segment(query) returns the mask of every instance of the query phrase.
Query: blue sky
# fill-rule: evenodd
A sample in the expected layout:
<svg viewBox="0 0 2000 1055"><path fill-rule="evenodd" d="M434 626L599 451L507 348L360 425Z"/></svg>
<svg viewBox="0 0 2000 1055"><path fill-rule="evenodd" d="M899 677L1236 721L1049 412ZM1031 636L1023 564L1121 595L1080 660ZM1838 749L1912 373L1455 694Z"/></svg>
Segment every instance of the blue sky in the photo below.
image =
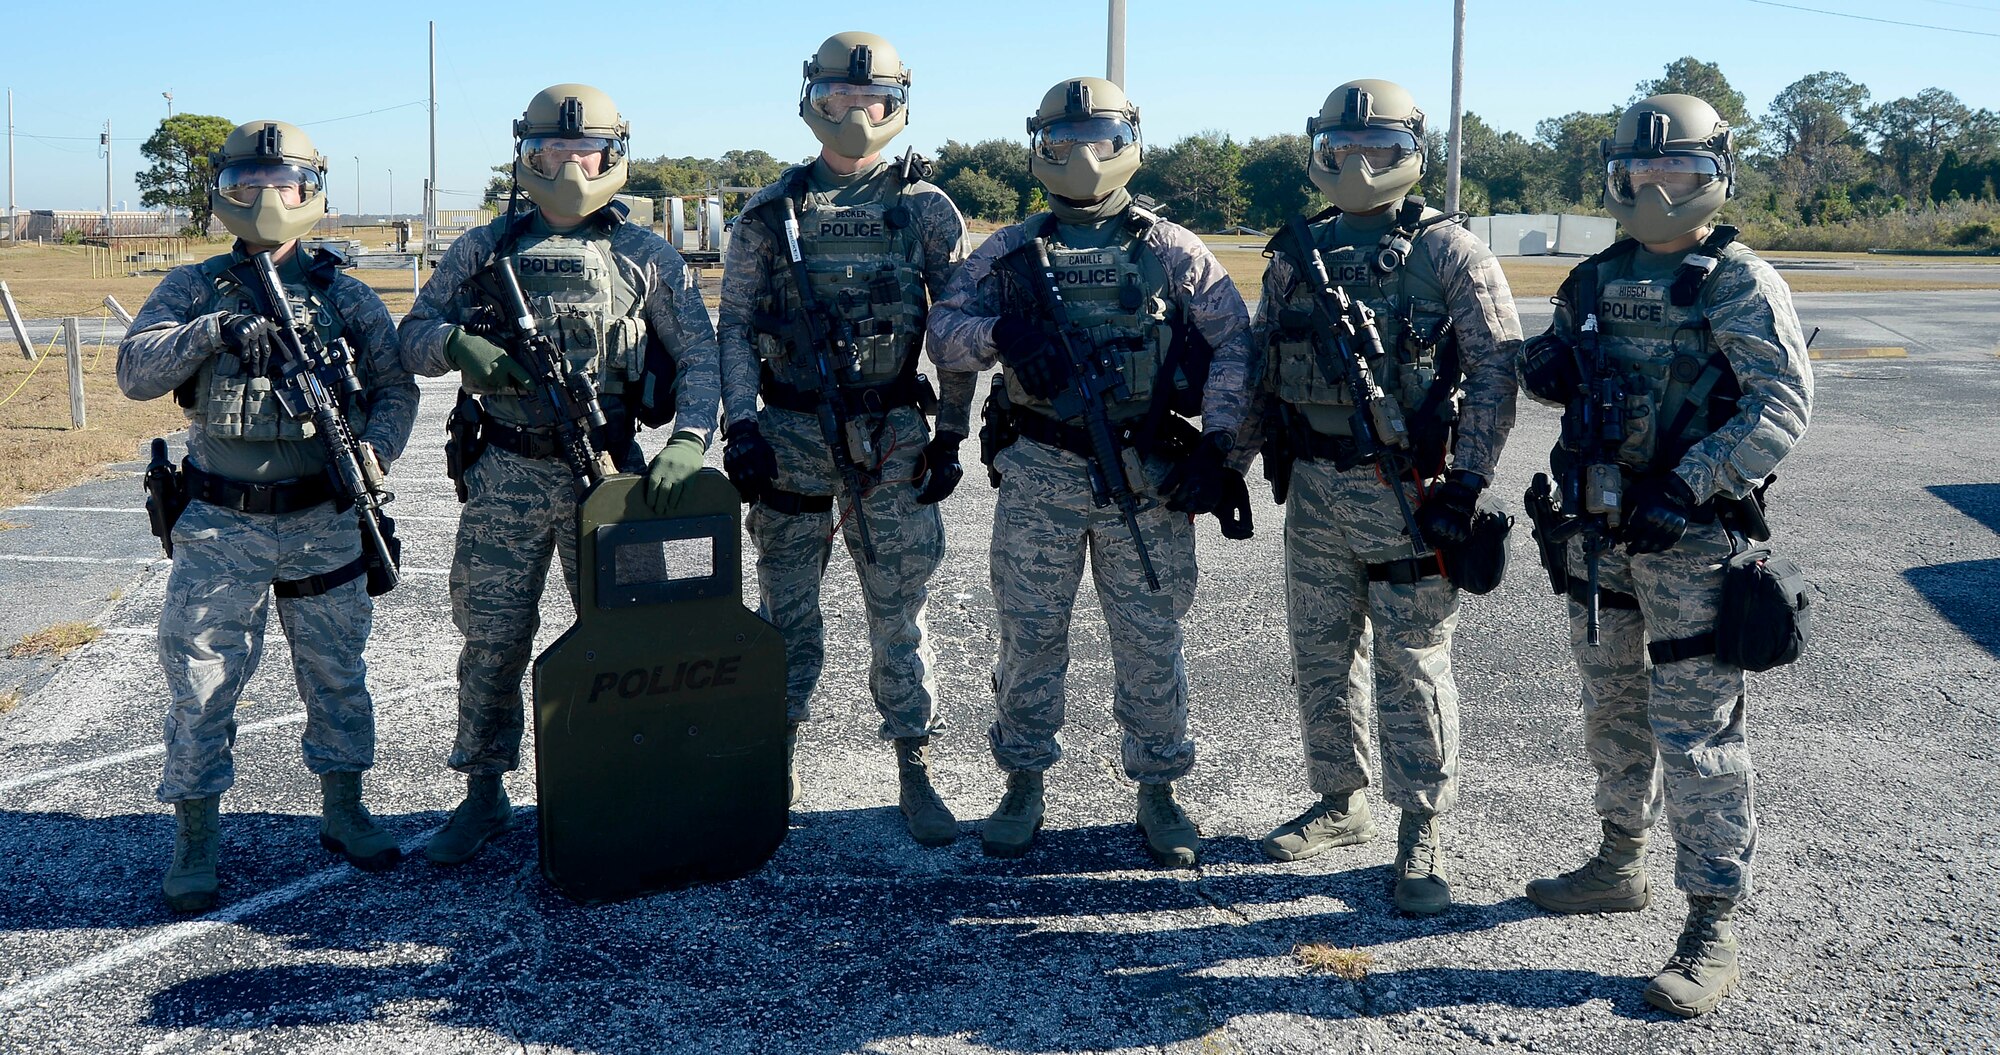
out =
<svg viewBox="0 0 2000 1055"><path fill-rule="evenodd" d="M438 20L439 182L443 190L476 192L510 148L508 125L541 86L576 79L606 88L631 122L636 155L714 155L731 148L761 148L781 157L803 157L816 147L795 111L800 62L829 33L863 27L890 37L915 73L909 141L928 151L948 138L1022 137L1022 120L1048 86L1068 75L1103 72L1105 20L1098 0L1017 0L1003 5L872 0L847 18L834 3L595 5L620 12L604 27L560 31L536 20L585 6L354 1L333 5L215 5L170 13L158 4L20 3L0 28L0 85L14 89L19 208L102 208L104 174L95 137L108 116L116 142L114 197L137 204L138 145L167 111L161 92L172 88L176 112L216 113L237 121L274 117L305 123L333 165L328 183L337 209L386 210L392 184L398 211L416 211L426 164L426 19ZM1469 0L1466 107L1499 127L1529 134L1538 118L1624 102L1636 83L1685 53L1718 63L1759 114L1783 86L1817 69L1843 70L1884 100L1942 86L1973 106L2000 107L2000 0L1797 0L1797 6L1960 29L1956 34L1803 12L1747 0L1693 0L1652 6L1575 0ZM1296 131L1334 85L1357 76L1387 77L1410 86L1441 132L1449 106L1451 0L1353 2L1130 0L1127 88L1141 107L1146 138L1159 144L1208 128L1244 137ZM275 36L299 42L288 55L273 50ZM472 204L477 196L444 195L441 205Z"/></svg>

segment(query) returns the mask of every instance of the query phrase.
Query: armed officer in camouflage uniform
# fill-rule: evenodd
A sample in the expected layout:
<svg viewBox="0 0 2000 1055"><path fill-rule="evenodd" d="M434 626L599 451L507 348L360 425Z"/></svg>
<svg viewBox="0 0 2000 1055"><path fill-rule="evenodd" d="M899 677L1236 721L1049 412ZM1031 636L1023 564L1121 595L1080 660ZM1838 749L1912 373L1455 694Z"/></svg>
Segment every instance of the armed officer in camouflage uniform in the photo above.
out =
<svg viewBox="0 0 2000 1055"><path fill-rule="evenodd" d="M910 74L889 42L871 33L847 32L828 38L806 63L798 112L823 146L817 160L791 168L747 202L728 246L720 310L728 473L752 508L746 522L756 546L762 611L784 634L788 663L789 745L794 749L825 659L820 590L835 531L841 532L855 564L865 600L871 651L869 687L898 760L900 806L913 839L924 845L946 845L957 835L956 819L932 787L927 766L927 741L939 728L933 651L926 635L927 583L944 555L940 503L963 477L958 451L968 432L976 374L940 369L941 401L917 371L928 311L967 253L962 216L942 190L924 180L929 164L912 152L891 163L881 153L907 123ZM810 290L799 290L786 231L787 210L796 217L797 245ZM842 423L821 414L828 383L838 390ZM838 431L847 467L838 464L827 429ZM926 426L926 411L939 414L935 436Z"/></svg>
<svg viewBox="0 0 2000 1055"><path fill-rule="evenodd" d="M296 313L326 346L343 337L354 351L361 391L344 401L350 427L383 469L402 452L414 420L419 390L399 361L391 317L373 290L338 271L334 257L301 251L296 242L326 214L325 161L303 131L281 121L253 121L234 129L215 158L211 200L215 214L238 239L230 253L172 271L150 295L118 349L118 381L127 397L144 401L172 392L188 418L187 459L177 481L148 505L163 505L173 561L158 631L159 655L173 699L165 721L166 759L157 797L176 808L176 846L162 892L175 911L204 911L216 901L219 796L233 784L234 707L259 662L273 592L307 715L303 739L304 762L320 778L323 800L320 842L366 870L387 869L401 857L395 841L374 822L360 800L360 775L374 763L374 722L363 654L372 623L361 534L351 506L336 502L325 449L312 421L287 417L273 395L273 379L283 364L273 323L259 312L251 256L269 252Z"/></svg>
<svg viewBox="0 0 2000 1055"><path fill-rule="evenodd" d="M1030 122L1032 172L1050 192L1051 211L995 233L970 256L930 318L933 354L947 367L976 371L1002 363L1004 383L990 406L992 451L982 452L1001 480L991 548L991 571L1001 638L996 676L998 719L989 730L995 759L1008 776L1008 790L981 832L986 853L1007 858L1027 853L1044 817L1044 771L1060 758L1071 613L1087 554L1107 622L1115 673L1113 716L1123 731L1123 769L1139 786L1138 821L1150 853L1159 863L1191 867L1199 860L1199 834L1173 797L1172 784L1193 765L1181 625L1197 586L1193 528L1188 513L1214 511L1242 479L1223 463L1246 411L1250 345L1246 307L1223 268L1196 235L1136 204L1126 185L1140 164L1139 112L1110 81L1084 76L1050 88ZM1096 495L1108 474L1091 454L1089 414L1058 418L1057 406L1082 397L1077 364L1066 349L1074 349L1095 379L1111 364L1105 410L1136 515ZM1051 325L1047 280L1052 278L1072 324L1059 330ZM1198 437L1169 409L1199 415L1205 435Z"/></svg>
<svg viewBox="0 0 2000 1055"><path fill-rule="evenodd" d="M1437 821L1457 800L1458 698L1449 652L1460 600L1441 551L1470 542L1476 501L1489 483L1514 416L1520 328L1508 284L1496 260L1476 236L1411 193L1425 171L1425 118L1406 89L1385 80L1354 80L1336 88L1309 124L1309 177L1334 207L1302 224L1333 283L1372 312L1384 355L1370 365L1374 381L1405 422L1414 454L1396 480L1356 436L1357 398L1342 371L1327 369L1342 353L1310 321L1322 287L1292 237L1273 241L1255 328L1267 353L1260 417L1236 456L1244 463L1260 441L1278 500L1286 504L1285 550L1288 615L1309 783L1321 798L1262 841L1267 856L1288 862L1375 837L1363 789L1374 778L1366 714L1371 687L1376 700L1384 798L1401 812L1393 900L1403 912L1428 915L1451 904ZM1422 538L1412 539L1408 510Z"/></svg>
<svg viewBox="0 0 2000 1055"><path fill-rule="evenodd" d="M1536 399L1569 407L1553 473L1559 478L1581 456L1568 440L1570 418L1599 403L1592 391L1617 393L1606 504L1618 514L1612 548L1598 551L1598 611L1590 612L1584 536L1557 553L1566 556L1573 646L1581 675L1587 751L1595 771L1603 839L1596 855L1575 871L1529 883L1528 898L1553 912L1635 911L1650 902L1642 850L1663 805L1676 843L1676 884L1688 894L1689 916L1674 954L1645 991L1649 1003L1684 1017L1710 1011L1739 976L1731 917L1752 887L1754 775L1746 738L1744 673L1689 640L1716 629L1733 518L1807 429L1812 391L1807 351L1787 286L1774 270L1712 221L1734 187L1731 131L1712 106L1690 95L1660 95L1633 104L1604 145L1607 207L1628 237L1578 267L1562 288L1552 329L1529 343L1521 358L1522 384ZM1604 377L1587 376L1579 314L1594 317ZM1589 513L1568 506L1575 489L1564 486L1564 515ZM1590 643L1590 617L1601 619L1600 644Z"/></svg>
<svg viewBox="0 0 2000 1055"><path fill-rule="evenodd" d="M584 84L558 84L536 94L515 126L514 184L534 205L510 212L454 242L399 329L404 363L425 377L457 369L463 385L448 451L465 502L449 581L454 618L466 638L459 662L459 722L449 767L468 775L467 797L425 849L434 863L460 864L512 824L512 810L500 777L518 766L524 719L522 680L539 622L539 602L553 550L575 603L577 595L574 474L550 424L540 419L528 371L492 339L493 309L476 293L475 277L509 258L541 331L561 349L568 368L595 380L610 427L600 445L619 470L647 472L646 497L658 512L670 510L686 480L698 472L713 430L719 387L713 330L691 269L660 236L625 221L622 207L611 202L627 175L628 127L608 95ZM647 467L631 434L639 421L662 422L670 415L677 431Z"/></svg>

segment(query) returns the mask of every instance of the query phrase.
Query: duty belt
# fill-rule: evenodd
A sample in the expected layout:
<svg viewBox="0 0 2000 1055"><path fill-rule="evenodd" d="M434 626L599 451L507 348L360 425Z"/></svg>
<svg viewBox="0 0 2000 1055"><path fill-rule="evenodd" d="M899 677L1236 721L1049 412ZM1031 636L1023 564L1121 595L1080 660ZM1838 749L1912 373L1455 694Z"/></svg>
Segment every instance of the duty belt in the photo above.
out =
<svg viewBox="0 0 2000 1055"><path fill-rule="evenodd" d="M920 405L920 383L915 374L904 374L888 382L872 385L840 388L847 415L881 414L893 409ZM762 379L761 396L767 406L800 413L817 414L821 401L818 390L795 387L778 380L767 371Z"/></svg>
<svg viewBox="0 0 2000 1055"><path fill-rule="evenodd" d="M832 510L833 495L810 495L770 488L758 491L757 503L775 513L790 516L806 513L823 513Z"/></svg>
<svg viewBox="0 0 2000 1055"><path fill-rule="evenodd" d="M489 417L481 425L481 436L487 444L523 457L533 459L549 459L559 457L562 452L560 440L553 431L514 426L493 420Z"/></svg>
<svg viewBox="0 0 2000 1055"><path fill-rule="evenodd" d="M1037 412L1017 407L1012 414L1014 426L1020 436L1087 458L1091 457L1091 447L1085 430ZM1121 450L1136 448L1140 430L1140 418L1120 425L1114 423L1114 439Z"/></svg>
<svg viewBox="0 0 2000 1055"><path fill-rule="evenodd" d="M187 492L190 499L238 512L269 515L288 513L311 508L333 500L336 494L331 481L323 475L273 483L247 483L207 472L188 461L184 465Z"/></svg>

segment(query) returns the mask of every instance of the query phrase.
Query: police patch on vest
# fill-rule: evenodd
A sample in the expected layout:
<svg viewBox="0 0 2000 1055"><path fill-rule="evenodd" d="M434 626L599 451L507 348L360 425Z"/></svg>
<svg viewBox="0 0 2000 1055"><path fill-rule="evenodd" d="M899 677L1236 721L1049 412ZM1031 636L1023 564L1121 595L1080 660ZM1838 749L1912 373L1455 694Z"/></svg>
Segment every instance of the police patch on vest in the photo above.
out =
<svg viewBox="0 0 2000 1055"><path fill-rule="evenodd" d="M1369 252L1357 247L1347 247L1337 250L1323 252L1322 257L1332 282L1337 285L1350 286L1367 283L1372 284L1375 277L1369 262Z"/></svg>
<svg viewBox="0 0 2000 1055"><path fill-rule="evenodd" d="M1057 281L1062 287L1116 287L1121 281L1120 256L1107 251L1088 251L1075 253L1059 253L1053 262Z"/></svg>
<svg viewBox="0 0 2000 1055"><path fill-rule="evenodd" d="M839 239L881 239L887 234L881 208L861 207L841 209L830 214L822 214L818 221L815 233L817 237Z"/></svg>
<svg viewBox="0 0 2000 1055"><path fill-rule="evenodd" d="M1599 318L1604 321L1659 325L1668 322L1667 290L1664 286L1640 282L1615 282L1607 285L1599 303Z"/></svg>

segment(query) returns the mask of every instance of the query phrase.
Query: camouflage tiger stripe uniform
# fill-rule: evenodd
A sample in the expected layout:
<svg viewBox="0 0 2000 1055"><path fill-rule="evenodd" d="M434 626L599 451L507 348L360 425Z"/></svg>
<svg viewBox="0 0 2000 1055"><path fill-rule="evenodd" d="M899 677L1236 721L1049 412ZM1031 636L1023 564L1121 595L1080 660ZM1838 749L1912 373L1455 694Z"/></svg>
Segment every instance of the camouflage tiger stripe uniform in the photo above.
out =
<svg viewBox="0 0 2000 1055"><path fill-rule="evenodd" d="M864 382L884 382L915 370L929 304L939 298L968 251L963 219L945 192L922 180L906 183L888 160L851 176L838 176L819 161L791 169L750 199L732 233L723 277L719 332L726 422L755 421L777 455L779 489L797 495L833 497L833 510L782 512L760 502L748 512L747 527L756 547L762 614L780 628L788 655L788 718L803 723L825 661L825 633L820 594L837 518L863 590L871 651L869 683L885 739L928 736L939 729L933 655L925 623L928 583L945 552L941 506L916 503L917 458L932 435L920 410L906 405L864 420L880 460L858 505L836 470L815 414L758 403L767 380L809 391L817 384L810 358L793 354L775 326L794 306L788 248L757 218L803 177L802 252L822 276L836 257L876 274L896 273L899 290L894 308L873 297L865 310L871 319L888 315L897 333L865 344L860 363ZM977 375L941 367L937 429L967 435ZM839 275L814 294L823 308L838 311ZM878 560L864 560L856 518L865 516ZM900 232L886 218L900 207L909 220Z"/></svg>
<svg viewBox="0 0 2000 1055"><path fill-rule="evenodd" d="M1601 645L1592 648L1586 641L1586 608L1574 599L1569 604L1572 643L1581 676L1587 752L1597 776L1596 808L1603 818L1634 831L1648 831L1664 808L1676 841L1676 885L1688 893L1740 901L1750 895L1756 834L1754 772L1746 734L1745 674L1706 655L1655 666L1646 643L1700 634L1715 627L1729 542L1719 524L1691 522L1681 543L1662 553L1629 556L1616 546L1599 559L1600 588L1636 596L1639 609L1601 608ZM1629 390L1659 416L1662 388L1674 359L1724 355L1742 391L1728 416L1689 426L1702 437L1672 466L1702 503L1718 495L1745 497L1770 474L1806 431L1813 384L1805 341L1787 286L1773 268L1740 245L1730 245L1693 307L1673 307L1665 293L1684 254L1654 255L1639 249L1600 271L1602 348L1625 367ZM1661 438L1635 430L1622 461L1642 469ZM1569 548L1569 571L1580 580L1586 571L1580 539ZM1559 304L1554 326L1565 338L1575 333L1570 309ZM1659 310L1672 316L1650 326L1643 321Z"/></svg>
<svg viewBox="0 0 2000 1055"><path fill-rule="evenodd" d="M1122 730L1122 760L1127 776L1144 784L1169 784L1190 770L1196 750L1187 730L1188 699L1181 623L1198 583L1193 528L1188 515L1166 511L1157 487L1170 465L1125 451L1125 469L1143 501L1138 520L1162 589L1150 591L1130 533L1116 505L1094 504L1087 461L1080 456L1023 436L1002 452L994 465L1003 473L989 558L1000 633L997 718L989 733L995 759L1003 770L1040 772L1060 759L1072 612L1087 553L1106 619L1114 669L1113 716ZM1199 237L1169 221L1150 222L1133 239L1122 214L1093 227L1056 224L1052 252L1112 250L1111 271L1135 260L1165 319L1191 323L1214 349L1201 406L1202 429L1233 435L1247 410L1251 348L1246 307L1227 274ZM966 370L985 370L998 360L991 333L999 315L1037 313L1031 293L995 262L1021 246L1049 218L1040 215L991 235L969 258L931 318L932 354L944 365ZM1139 398L1113 410L1120 420L1145 411L1144 393L1159 363L1153 358L1130 358L1124 374ZM1075 313L1095 291L1065 287ZM1028 412L1025 393L1009 379L1018 414ZM1118 278L1105 287L1116 305ZM1154 357L1158 346L1133 354Z"/></svg>
<svg viewBox="0 0 2000 1055"><path fill-rule="evenodd" d="M561 457L529 458L489 445L466 473L467 503L462 511L449 583L455 622L466 638L458 664L459 722L449 767L470 774L497 774L517 768L524 721L522 682L539 624L539 602L553 553L559 562L574 605L577 597L575 505L570 470ZM675 430L693 432L707 442L714 432L719 386L713 329L692 270L664 239L644 228L620 221L607 232L590 220L573 232L554 232L536 215L510 250L523 261L521 281L542 325L568 351L569 362L594 376L608 401L638 379L647 330L658 337L676 361ZM465 284L486 265L504 230L502 219L454 241L400 327L403 360L414 373L435 377L451 370L444 350L454 327L470 319L479 302ZM521 393L474 391L488 417L516 426L528 424Z"/></svg>
<svg viewBox="0 0 2000 1055"><path fill-rule="evenodd" d="M1424 814L1446 813L1455 802L1459 749L1458 695L1449 651L1459 605L1458 590L1430 563L1416 582L1370 581L1368 567L1412 558L1411 539L1399 505L1373 463L1336 470L1333 460L1296 461L1286 511L1285 546L1288 616L1309 785L1323 795L1356 791L1375 781L1367 730L1370 689L1376 705L1385 799L1399 809ZM1463 376L1451 466L1490 481L1514 417L1520 326L1505 276L1485 244L1458 223L1440 223L1419 236L1405 265L1379 283L1368 262L1380 237L1396 222L1399 205L1374 216L1341 215L1312 229L1332 279L1373 309L1388 357L1372 366L1378 383L1397 398L1408 417L1420 406L1440 364L1422 342L1448 322ZM1276 254L1265 272L1256 323L1259 346L1268 350L1258 418L1239 442L1236 463L1246 465L1267 431L1278 428L1276 400L1287 404L1320 435L1349 435L1353 401L1343 380L1322 377L1308 336L1283 331L1281 311L1309 308L1312 291L1285 254ZM1398 481L1412 510L1441 477Z"/></svg>
<svg viewBox="0 0 2000 1055"><path fill-rule="evenodd" d="M235 705L260 661L274 583L340 570L360 556L362 544L354 513L329 502L276 515L240 512L197 500L190 503L173 529L173 562L158 631L159 658L173 699L164 723L166 761L156 797L166 803L217 796L234 784ZM172 270L149 296L118 349L119 387L132 400L154 399L192 381L196 403L187 409L189 461L207 472L246 484L321 479L327 464L321 444L310 428L283 419L262 378L252 380L218 334L223 316L251 310L248 297L222 271L247 259L239 242L229 255ZM374 720L363 655L373 616L364 576L315 596L274 599L308 717L301 744L306 765L314 774L366 771L374 762ZM386 466L402 454L418 405L418 388L400 362L391 317L374 291L326 262L315 267L309 287L306 258L296 252L278 266L285 289L324 340L343 335L353 348L364 387L350 420Z"/></svg>

